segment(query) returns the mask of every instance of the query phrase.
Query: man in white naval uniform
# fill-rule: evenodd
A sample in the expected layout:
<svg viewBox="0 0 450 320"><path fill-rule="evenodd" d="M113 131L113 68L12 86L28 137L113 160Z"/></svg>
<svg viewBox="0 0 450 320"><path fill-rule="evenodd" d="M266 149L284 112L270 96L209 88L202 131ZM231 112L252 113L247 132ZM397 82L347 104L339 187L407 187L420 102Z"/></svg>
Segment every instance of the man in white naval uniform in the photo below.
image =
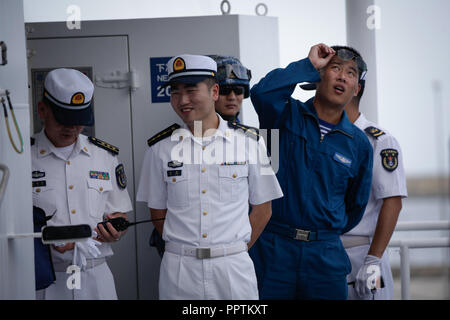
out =
<svg viewBox="0 0 450 320"><path fill-rule="evenodd" d="M126 187L126 178L124 170L117 157L118 149L98 139L80 134L85 125L93 125L94 121L91 103L94 87L89 78L75 69L55 69L48 74L44 83L44 97L38 106L38 112L44 123L44 129L33 138L31 147L32 163L33 205L42 208L49 219L46 224L51 226L64 225L89 224L95 232L96 239L90 239L86 242L66 243L51 246L52 258L57 281L45 289L37 291L37 299L117 299L113 276L104 258L113 255L109 242L118 241L122 233L116 231L109 222L106 229L102 226L96 226L105 219L120 216L126 218L125 212L132 210L131 202ZM79 283L68 284L73 271L72 264L79 267Z"/></svg>
<svg viewBox="0 0 450 320"><path fill-rule="evenodd" d="M167 64L171 89L171 105L184 123L183 128L176 124L157 134L148 141L149 147L144 158L136 200L146 202L153 218L165 217L164 222L154 223L165 241L165 250L160 270L159 299L259 299L254 265L247 252L264 228L271 215L271 200L282 197L282 191L268 161L264 144L256 129L223 120L215 111L214 102L218 99L219 88L216 82L217 65L215 61L206 56L183 55L172 58ZM249 216L249 203L252 208Z"/></svg>
<svg viewBox="0 0 450 320"><path fill-rule="evenodd" d="M362 219L357 226L341 237L343 243L352 264L352 271L347 277L349 285L348 300L361 300L365 299L388 300L393 298L393 280L389 260L389 255L386 249L396 225L402 206L402 198L407 197L406 183L400 146L395 138L376 124L367 120L359 110L359 103L364 90L365 82L363 80L360 93L345 107L349 120L366 133L373 148L373 171L372 186L369 201ZM377 266L380 272L379 277L374 277ZM377 280L378 284L370 283L372 279Z"/></svg>

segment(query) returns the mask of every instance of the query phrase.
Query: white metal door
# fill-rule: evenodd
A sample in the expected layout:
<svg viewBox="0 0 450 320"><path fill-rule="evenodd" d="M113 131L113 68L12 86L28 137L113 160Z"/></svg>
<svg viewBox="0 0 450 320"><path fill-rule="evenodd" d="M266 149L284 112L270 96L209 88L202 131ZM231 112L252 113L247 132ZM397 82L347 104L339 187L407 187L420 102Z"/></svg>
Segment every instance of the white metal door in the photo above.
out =
<svg viewBox="0 0 450 320"><path fill-rule="evenodd" d="M124 73L129 72L128 45L127 36L96 37L34 39L26 41L29 55L28 66L30 83L32 78L30 71L49 68L69 67L91 71L93 79L97 76L102 77L110 75L117 71ZM96 137L120 148L119 158L124 165L128 180L128 191L134 204L134 178L131 125L130 93L129 88L116 89L112 88L106 88L95 85L94 100L95 125L93 129ZM108 261L115 279L117 292L120 299L137 299L136 250L136 243L135 228L130 228L122 240L113 245L114 256ZM134 221L135 215L133 211L129 216L130 221ZM31 87L30 97L33 97L33 84L29 83ZM31 101L30 106L36 105L36 101Z"/></svg>

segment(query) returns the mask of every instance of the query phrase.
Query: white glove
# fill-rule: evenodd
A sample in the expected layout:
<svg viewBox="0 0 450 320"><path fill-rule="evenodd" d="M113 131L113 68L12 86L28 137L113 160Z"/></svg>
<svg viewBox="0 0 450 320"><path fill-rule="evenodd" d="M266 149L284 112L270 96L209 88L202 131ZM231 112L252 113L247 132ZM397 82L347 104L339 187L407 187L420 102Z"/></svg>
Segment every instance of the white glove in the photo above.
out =
<svg viewBox="0 0 450 320"><path fill-rule="evenodd" d="M97 246L101 245L101 242L97 241L92 238L88 238L88 239L83 241L77 242L75 244L73 260L73 264L79 266L83 269L85 268L87 263L87 259L97 258L101 253ZM93 236L97 238L97 233L93 230Z"/></svg>
<svg viewBox="0 0 450 320"><path fill-rule="evenodd" d="M356 293L360 298L364 299L369 297L372 291L376 289L377 280L379 280L381 276L381 268L380 270L381 259L375 256L367 255L362 266L359 270L356 277L355 282L355 289Z"/></svg>

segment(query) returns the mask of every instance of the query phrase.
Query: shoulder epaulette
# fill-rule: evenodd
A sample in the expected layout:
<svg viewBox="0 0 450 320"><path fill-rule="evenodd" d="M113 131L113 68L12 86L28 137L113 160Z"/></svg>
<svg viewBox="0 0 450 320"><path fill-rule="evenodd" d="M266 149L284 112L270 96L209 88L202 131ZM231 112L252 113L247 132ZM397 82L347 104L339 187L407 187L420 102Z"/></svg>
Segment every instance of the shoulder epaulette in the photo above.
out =
<svg viewBox="0 0 450 320"><path fill-rule="evenodd" d="M367 134L371 136L375 139L377 139L381 136L385 134L385 132L375 127L371 126L369 126L364 130Z"/></svg>
<svg viewBox="0 0 450 320"><path fill-rule="evenodd" d="M259 141L260 136L259 131L259 129L241 124L234 121L229 121L228 124L229 127L233 129L239 129L243 130L246 135L250 137Z"/></svg>
<svg viewBox="0 0 450 320"><path fill-rule="evenodd" d="M89 139L89 141L95 145L108 151L115 155L118 155L119 153L119 148L116 147L106 142L91 136L87 138Z"/></svg>
<svg viewBox="0 0 450 320"><path fill-rule="evenodd" d="M32 147L35 143L35 138L31 137L30 138L30 143Z"/></svg>
<svg viewBox="0 0 450 320"><path fill-rule="evenodd" d="M154 136L147 140L148 146L150 147L160 141L167 137L171 136L172 133L179 128L180 128L180 125L176 123L169 127L154 135Z"/></svg>

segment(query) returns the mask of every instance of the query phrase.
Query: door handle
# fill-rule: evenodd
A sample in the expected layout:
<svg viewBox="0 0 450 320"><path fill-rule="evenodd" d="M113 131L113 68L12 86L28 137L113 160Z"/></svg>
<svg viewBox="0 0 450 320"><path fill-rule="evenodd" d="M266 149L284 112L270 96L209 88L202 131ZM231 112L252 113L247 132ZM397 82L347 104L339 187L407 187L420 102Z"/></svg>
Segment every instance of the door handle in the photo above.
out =
<svg viewBox="0 0 450 320"><path fill-rule="evenodd" d="M7 48L5 42L1 41L0 40L1 56L0 65L6 65L7 63Z"/></svg>
<svg viewBox="0 0 450 320"><path fill-rule="evenodd" d="M9 169L6 165L2 164L0 164L0 171L3 171L3 174L2 179L0 183L0 207L5 193L9 177Z"/></svg>

